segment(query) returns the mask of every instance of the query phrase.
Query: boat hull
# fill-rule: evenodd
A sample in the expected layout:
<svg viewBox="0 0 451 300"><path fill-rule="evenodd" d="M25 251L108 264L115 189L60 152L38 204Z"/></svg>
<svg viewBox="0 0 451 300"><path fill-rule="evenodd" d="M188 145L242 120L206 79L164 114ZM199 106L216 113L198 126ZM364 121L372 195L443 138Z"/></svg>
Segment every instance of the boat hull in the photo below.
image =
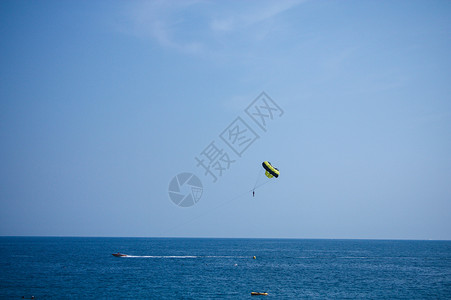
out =
<svg viewBox="0 0 451 300"><path fill-rule="evenodd" d="M126 254L116 253L111 254L116 257L126 257L127 255Z"/></svg>
<svg viewBox="0 0 451 300"><path fill-rule="evenodd" d="M265 292L251 292L252 297L253 296L257 296L259 295L262 296L266 296L269 294Z"/></svg>

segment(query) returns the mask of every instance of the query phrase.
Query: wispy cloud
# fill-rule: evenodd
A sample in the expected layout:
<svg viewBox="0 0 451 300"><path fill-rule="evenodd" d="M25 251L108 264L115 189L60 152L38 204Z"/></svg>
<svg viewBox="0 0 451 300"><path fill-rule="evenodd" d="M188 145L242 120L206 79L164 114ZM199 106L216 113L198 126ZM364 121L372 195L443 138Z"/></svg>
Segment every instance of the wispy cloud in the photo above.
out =
<svg viewBox="0 0 451 300"><path fill-rule="evenodd" d="M184 27L184 21L183 12L188 11L205 2L198 0L188 1L156 1L132 3L128 8L126 14L127 21L123 26L122 30L127 33L143 38L150 38L163 47L172 48L182 52L191 53L197 53L202 50L203 46L202 42L196 39L186 40L180 40L178 36Z"/></svg>
<svg viewBox="0 0 451 300"><path fill-rule="evenodd" d="M268 27L250 28L257 24L270 21L280 14L296 6L305 0L267 1L230 2L226 5L220 2L215 2L200 0L192 0L190 1L156 1L132 3L127 12L127 20L124 31L142 38L150 38L163 47L174 49L183 53L196 54L202 54L214 52L221 48L220 44L229 42L224 41L224 37L239 36L241 41L251 38L263 39L268 33Z"/></svg>
<svg viewBox="0 0 451 300"><path fill-rule="evenodd" d="M219 16L211 21L211 29L218 31L232 31L237 29L247 27L262 22L266 21L298 5L306 0L289 0L287 1L272 1L268 2L260 1L249 7L243 11L241 10L237 11L232 15L227 14Z"/></svg>

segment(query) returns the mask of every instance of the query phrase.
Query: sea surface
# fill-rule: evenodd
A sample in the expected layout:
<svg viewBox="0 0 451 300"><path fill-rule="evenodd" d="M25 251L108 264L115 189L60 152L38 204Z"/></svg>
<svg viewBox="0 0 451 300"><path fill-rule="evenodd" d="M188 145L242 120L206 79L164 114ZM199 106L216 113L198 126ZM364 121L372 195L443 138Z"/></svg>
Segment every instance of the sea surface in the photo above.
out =
<svg viewBox="0 0 451 300"><path fill-rule="evenodd" d="M451 299L451 241L342 240L274 239L210 239L180 238L95 238L53 237L0 237L0 299L34 298L39 299L249 299L372 299ZM117 251L131 256L122 258L112 257ZM251 296L251 292L267 292L268 296Z"/></svg>

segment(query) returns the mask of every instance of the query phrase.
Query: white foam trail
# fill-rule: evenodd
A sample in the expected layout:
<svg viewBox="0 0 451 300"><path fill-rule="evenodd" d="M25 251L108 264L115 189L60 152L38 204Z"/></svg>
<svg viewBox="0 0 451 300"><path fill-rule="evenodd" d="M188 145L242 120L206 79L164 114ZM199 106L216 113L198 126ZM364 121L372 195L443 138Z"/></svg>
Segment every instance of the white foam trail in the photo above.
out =
<svg viewBox="0 0 451 300"><path fill-rule="evenodd" d="M128 255L123 257L138 258L198 258L198 256L140 256Z"/></svg>
<svg viewBox="0 0 451 300"><path fill-rule="evenodd" d="M205 256L203 255L199 256L185 255L179 256L175 255L161 256L156 256L144 255L140 256L136 255L127 255L122 257L126 258L124 257L133 258L151 258L170 259L181 259L208 258L219 258L238 259L248 259L252 257L246 256Z"/></svg>
<svg viewBox="0 0 451 300"><path fill-rule="evenodd" d="M249 259L247 258L252 258L252 256L203 256L201 257L210 258L244 258Z"/></svg>

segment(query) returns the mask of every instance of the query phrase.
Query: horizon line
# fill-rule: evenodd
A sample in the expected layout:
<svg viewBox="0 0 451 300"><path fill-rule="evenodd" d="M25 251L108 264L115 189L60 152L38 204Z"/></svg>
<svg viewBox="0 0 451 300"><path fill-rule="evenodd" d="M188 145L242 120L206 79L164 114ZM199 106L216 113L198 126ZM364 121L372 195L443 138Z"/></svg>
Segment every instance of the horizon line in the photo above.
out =
<svg viewBox="0 0 451 300"><path fill-rule="evenodd" d="M401 238L332 238L320 237L316 238L312 237L212 237L198 236L200 237L193 236L189 237L183 236L95 236L57 235L0 235L0 238L12 237L23 238L31 237L42 238L133 238L166 239L229 239L262 239L273 240L277 239L282 240L367 240L390 241L451 241L451 239L423 239Z"/></svg>

